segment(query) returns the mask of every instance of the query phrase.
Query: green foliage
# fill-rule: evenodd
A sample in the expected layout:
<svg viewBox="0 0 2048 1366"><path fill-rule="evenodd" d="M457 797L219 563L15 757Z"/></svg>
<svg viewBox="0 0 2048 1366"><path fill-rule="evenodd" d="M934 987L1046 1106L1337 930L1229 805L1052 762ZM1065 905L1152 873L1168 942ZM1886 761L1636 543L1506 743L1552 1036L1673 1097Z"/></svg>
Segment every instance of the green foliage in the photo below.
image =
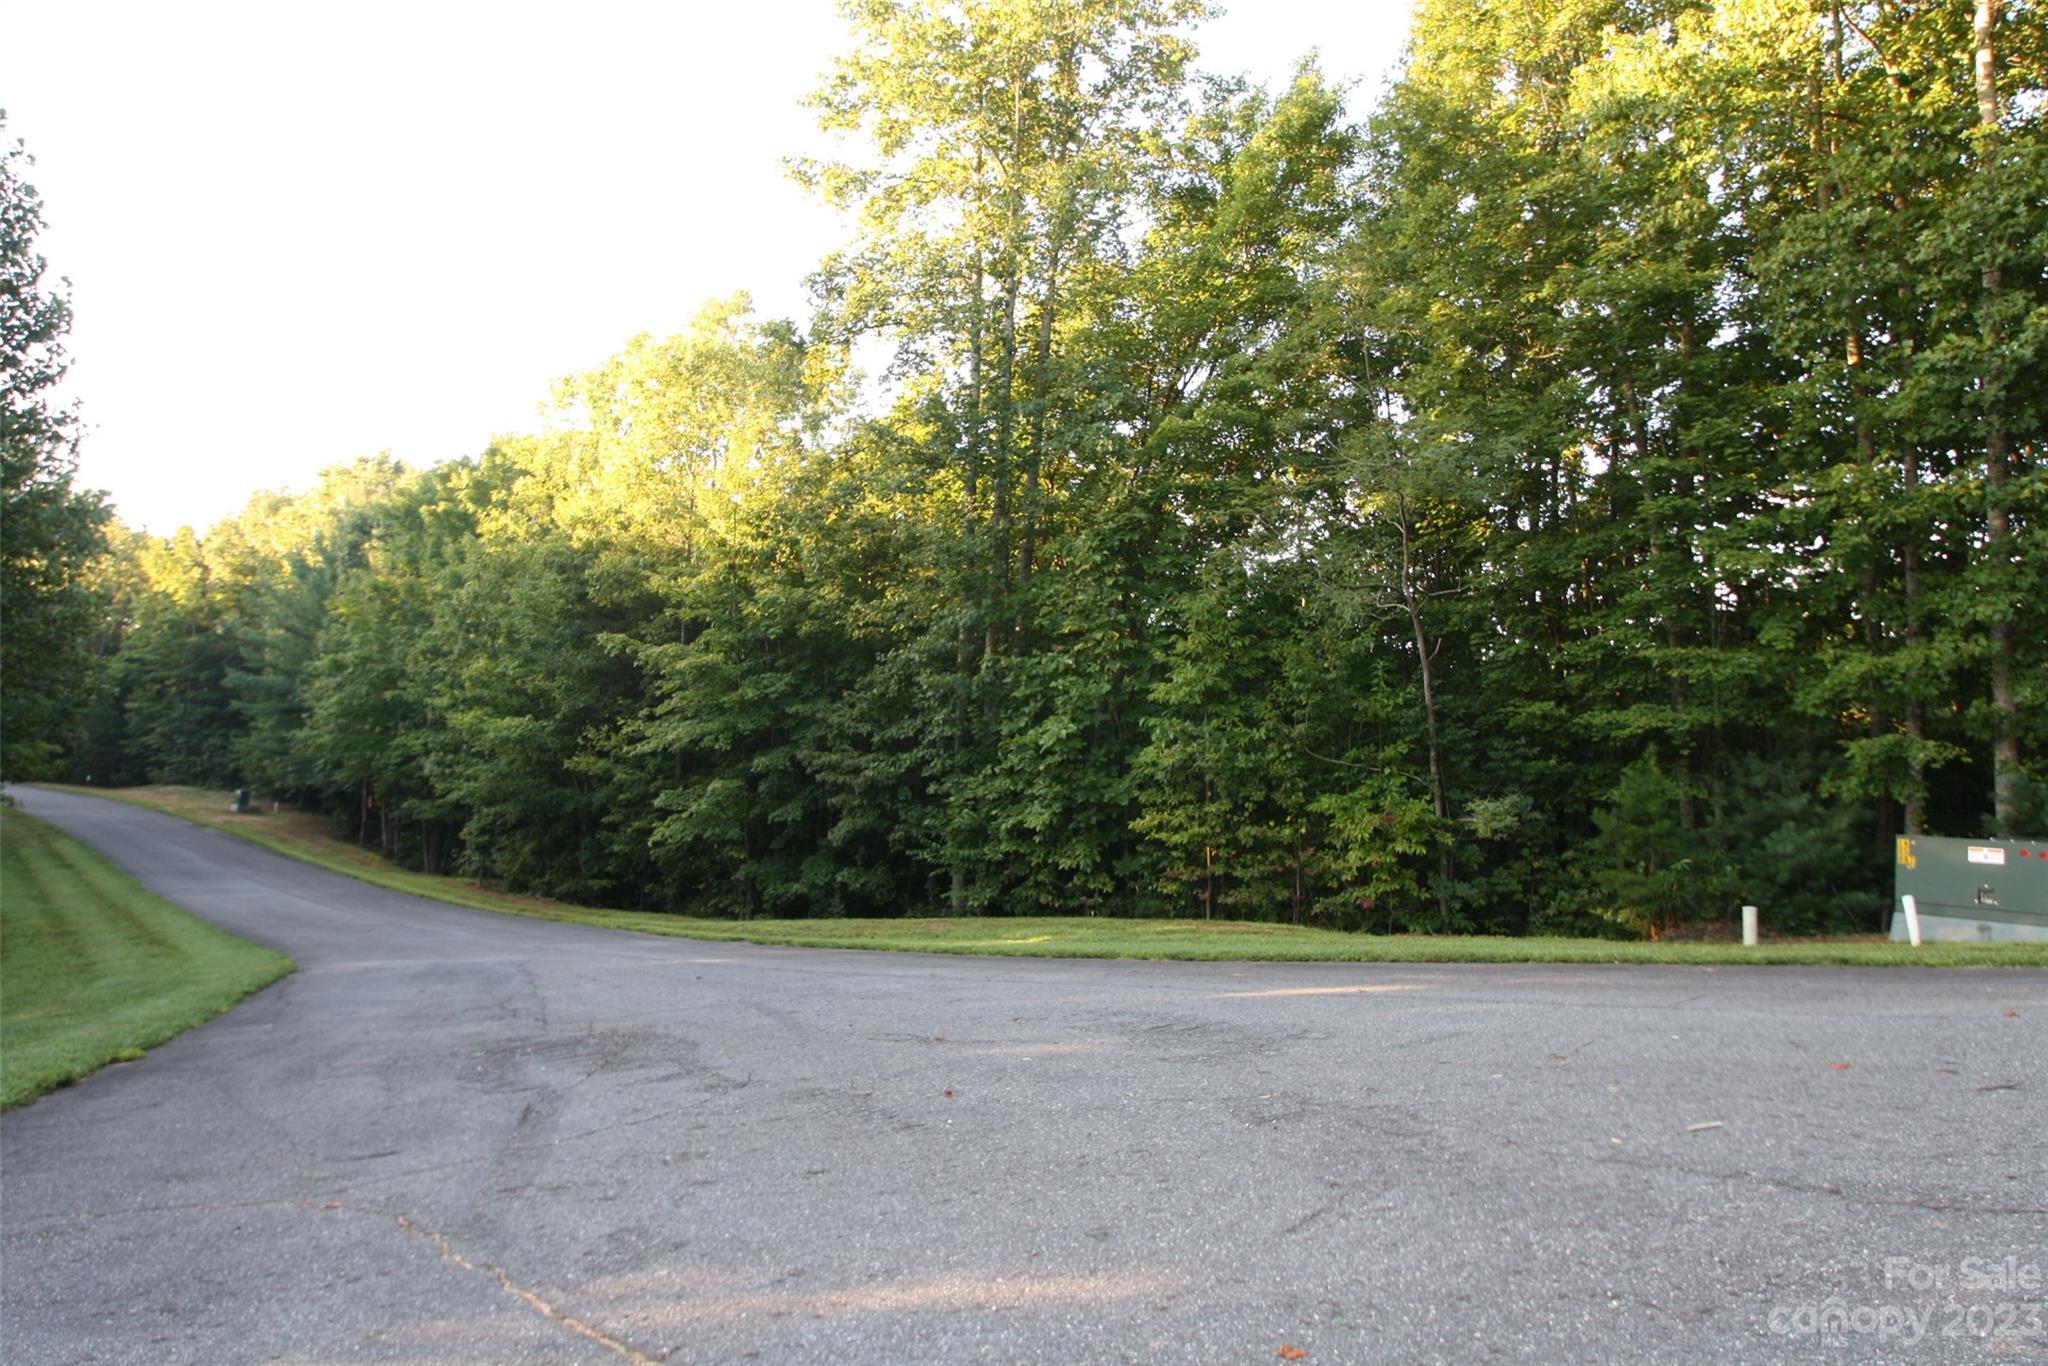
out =
<svg viewBox="0 0 2048 1366"><path fill-rule="evenodd" d="M1056 958L1088 957L1194 961L1677 963L1714 966L1780 964L1991 968L2048 966L2048 947L2037 943L1931 943L1918 949L1901 944L1841 939L1790 943L1767 941L1759 947L1699 942L1620 942L1596 935L1466 936L1375 935L1257 922L1097 916L752 920L708 919L670 913L584 907L485 889L472 882L402 870L330 838L221 815L225 794L145 788L112 795L181 816L364 882L479 910L676 938L844 949Z"/></svg>
<svg viewBox="0 0 2048 1366"><path fill-rule="evenodd" d="M71 321L67 281L51 289L43 280L46 264L34 247L42 222L40 196L24 178L32 161L20 143L5 140L4 111L0 111L0 690L4 690L5 725L0 728L0 775L13 780L49 776L69 745L96 688L93 629L100 605L90 585L90 569L104 549L103 527L109 515L101 494L74 489L78 422L75 410L57 405L52 391L67 370L63 341Z"/></svg>
<svg viewBox="0 0 2048 1366"><path fill-rule="evenodd" d="M1598 832L1587 859L1592 875L1592 899L1588 906L1598 917L1653 937L1705 914L1727 897L1718 858L1700 835L1682 825L1681 806L1690 794L1686 781L1667 770L1654 746L1623 770L1605 802L1592 817Z"/></svg>
<svg viewBox="0 0 2048 1366"><path fill-rule="evenodd" d="M1417 791L1414 783L1389 767L1347 790L1318 797L1312 808L1330 821L1334 868L1344 881L1338 896L1348 903L1340 923L1418 927L1423 923L1425 893L1419 877L1420 857L1430 852L1445 837L1428 798ZM1384 756L1391 763L1399 758L1398 752Z"/></svg>
<svg viewBox="0 0 2048 1366"><path fill-rule="evenodd" d="M239 774L234 758L238 726L226 679L238 656L229 628L237 613L240 586L224 573L223 557L208 552L235 544L231 523L209 546L185 529L169 540L143 546L140 556L151 589L133 606L134 618L114 665L125 702L125 737L128 750L142 755L150 781L216 785L233 784Z"/></svg>
<svg viewBox="0 0 2048 1366"><path fill-rule="evenodd" d="M1810 783L1802 784L1795 756L1782 755L1774 764L1750 755L1733 764L1712 797L1712 832L1737 902L1757 905L1775 932L1798 934L1837 928L1888 930L1891 902L1888 866L1870 855L1870 837L1855 806L1824 800Z"/></svg>
<svg viewBox="0 0 2048 1366"><path fill-rule="evenodd" d="M75 769L262 784L322 807L390 858L561 897L750 918L1130 912L1386 930L1667 934L1728 921L1745 898L1785 929L1865 928L1892 833L2039 829L2048 782L2048 635L2039 631L2048 405L2048 48L2030 5L1911 6L1756 0L1419 5L1408 66L1362 126L1310 63L1279 91L1189 77L1196 6L1176 0L864 0L816 105L841 154L799 172L852 218L851 245L819 271L809 323L756 319L737 295L557 386L545 428L430 472L366 460L194 537L128 538L95 574L109 665ZM855 375L853 354L886 356L880 377Z"/></svg>

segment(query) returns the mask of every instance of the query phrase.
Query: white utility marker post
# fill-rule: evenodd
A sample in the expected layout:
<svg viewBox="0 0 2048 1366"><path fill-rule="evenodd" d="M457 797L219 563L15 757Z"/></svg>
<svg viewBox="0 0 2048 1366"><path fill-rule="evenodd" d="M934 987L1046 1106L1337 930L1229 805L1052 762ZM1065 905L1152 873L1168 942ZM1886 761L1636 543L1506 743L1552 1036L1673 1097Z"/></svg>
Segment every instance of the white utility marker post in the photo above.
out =
<svg viewBox="0 0 2048 1366"><path fill-rule="evenodd" d="M1759 908L1753 905L1745 905L1741 908L1742 920L1742 941L1745 947L1757 947L1759 940L1759 927L1758 922Z"/></svg>
<svg viewBox="0 0 2048 1366"><path fill-rule="evenodd" d="M1920 924L1917 908L1916 898L1909 894L1901 897L1906 921L1910 946L1920 947L1922 943Z"/></svg>

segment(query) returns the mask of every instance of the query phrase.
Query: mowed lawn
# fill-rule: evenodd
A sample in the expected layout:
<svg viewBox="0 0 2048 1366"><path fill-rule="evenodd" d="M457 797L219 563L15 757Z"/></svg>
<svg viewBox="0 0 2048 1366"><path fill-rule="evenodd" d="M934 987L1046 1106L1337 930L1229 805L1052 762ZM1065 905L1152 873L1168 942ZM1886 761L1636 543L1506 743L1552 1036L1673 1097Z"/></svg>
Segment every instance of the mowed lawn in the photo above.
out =
<svg viewBox="0 0 2048 1366"><path fill-rule="evenodd" d="M87 847L17 810L0 810L0 1109L16 1107L110 1063L138 1058L142 1052L226 1011L248 995L293 971L289 958L232 936L157 897Z"/></svg>
<svg viewBox="0 0 2048 1366"><path fill-rule="evenodd" d="M1430 935L1378 935L1257 922L1119 918L1111 916L1014 917L1010 916L719 920L655 912L585 908L489 888L470 879L409 872L332 835L323 819L303 812L229 815L230 793L168 786L130 789L57 788L130 802L238 836L290 856L385 888L482 910L673 937L785 946L973 955L1214 961L1659 963L1709 966L1758 964L2048 968L2048 943L1931 943L1917 949L1868 936L1770 941L1751 949L1736 943Z"/></svg>

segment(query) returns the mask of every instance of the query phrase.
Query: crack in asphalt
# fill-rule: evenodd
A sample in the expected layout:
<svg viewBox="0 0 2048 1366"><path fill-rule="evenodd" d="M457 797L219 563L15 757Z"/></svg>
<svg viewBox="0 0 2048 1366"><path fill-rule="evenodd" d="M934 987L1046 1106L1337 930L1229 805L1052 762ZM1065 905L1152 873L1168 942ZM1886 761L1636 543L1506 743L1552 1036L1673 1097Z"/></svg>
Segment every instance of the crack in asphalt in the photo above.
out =
<svg viewBox="0 0 2048 1366"><path fill-rule="evenodd" d="M1737 1360L1780 1354L1761 1333L1768 1310L1846 1296L1889 1253L1953 1273L1965 1257L2033 1256L2043 1219L2032 1037L2000 1011L2048 1011L2048 975L1804 969L1148 964L898 958L739 946L714 970L689 943L477 915L374 890L298 898L237 876L261 851L203 850L146 814L52 794L47 804L144 875L237 932L278 941L307 969L174 1049L5 1119L0 1356L194 1366L232 1360L820 1361L929 1359L1266 1361L1285 1339L1328 1359ZM1901 1111L1879 1068L1926 1088L1969 1122L1930 1106ZM1846 1341L1832 1354L1882 1359L1878 1343ZM1397 975L1431 990L1361 994Z"/></svg>
<svg viewBox="0 0 2048 1366"><path fill-rule="evenodd" d="M1930 1199L1892 1199L1879 1196L1855 1194L1831 1184L1806 1182L1748 1171L1723 1171L1689 1166L1675 1162L1610 1156L1595 1160L1602 1163L1649 1171L1667 1172L1720 1181L1755 1183L1794 1193L1824 1195L1839 1199L1846 1203L1921 1210L1935 1213L1997 1217L2048 1215L2048 1206L1993 1206L1947 1203Z"/></svg>
<svg viewBox="0 0 2048 1366"><path fill-rule="evenodd" d="M561 1142L570 1143L594 1136L672 1118L681 1114L691 1113L696 1107L685 1106L666 1109L654 1114L599 1126L563 1136Z"/></svg>
<svg viewBox="0 0 2048 1366"><path fill-rule="evenodd" d="M1287 1237L1296 1234L1342 1208L1354 1193L1353 1189L1336 1180L1326 1180L1326 1187L1331 1193L1308 1211L1280 1230L1279 1237Z"/></svg>
<svg viewBox="0 0 2048 1366"><path fill-rule="evenodd" d="M493 1264L473 1262L461 1255L442 1233L420 1226L402 1213L388 1211L354 1210L352 1212L390 1219L406 1234L426 1240L434 1245L442 1259L462 1269L495 1278L504 1292L568 1331L606 1348L634 1366L662 1366L663 1359L648 1355L608 1334L601 1329L553 1305L536 1293L513 1282L508 1271Z"/></svg>

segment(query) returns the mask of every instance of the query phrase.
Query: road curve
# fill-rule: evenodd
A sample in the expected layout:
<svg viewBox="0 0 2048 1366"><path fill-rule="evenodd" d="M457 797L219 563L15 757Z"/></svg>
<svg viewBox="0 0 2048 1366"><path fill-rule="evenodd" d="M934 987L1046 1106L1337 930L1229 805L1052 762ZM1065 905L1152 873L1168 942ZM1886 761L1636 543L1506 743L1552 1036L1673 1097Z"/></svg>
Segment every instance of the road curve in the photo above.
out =
<svg viewBox="0 0 2048 1366"><path fill-rule="evenodd" d="M887 1361L1273 1361L1284 1344L1321 1361L1838 1358L2024 1356L2042 1350L2048 1223L2043 1066L2048 976L2040 972L1661 967L1185 964L902 956L691 943L478 913L380 890L133 806L31 789L25 808L98 847L163 895L298 960L300 971L207 1027L0 1120L0 1356L12 1363Z"/></svg>

